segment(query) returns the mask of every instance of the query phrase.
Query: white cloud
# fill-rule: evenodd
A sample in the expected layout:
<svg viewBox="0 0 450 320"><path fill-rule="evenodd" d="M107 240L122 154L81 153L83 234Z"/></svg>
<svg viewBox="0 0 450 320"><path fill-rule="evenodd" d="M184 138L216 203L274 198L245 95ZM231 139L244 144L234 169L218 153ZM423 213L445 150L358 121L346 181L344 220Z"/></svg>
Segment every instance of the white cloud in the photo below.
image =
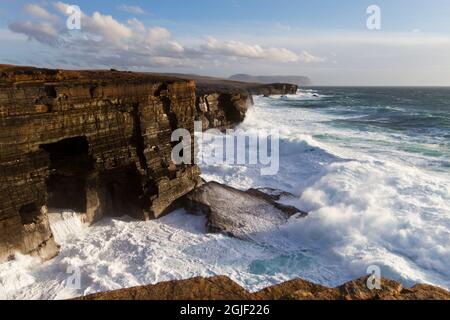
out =
<svg viewBox="0 0 450 320"><path fill-rule="evenodd" d="M37 5L33 4L26 4L24 8L25 12L29 13L33 17L41 19L46 20L49 22L55 22L59 20L57 16L50 13L45 9Z"/></svg>
<svg viewBox="0 0 450 320"><path fill-rule="evenodd" d="M125 48L127 40L133 36L133 32L131 28L119 22L109 15L103 15L98 12L94 12L92 17L84 16L82 19L82 26L83 30L89 33L93 36L98 36L102 38L102 42L109 44L113 44L121 48Z"/></svg>
<svg viewBox="0 0 450 320"><path fill-rule="evenodd" d="M205 51L211 54L217 54L225 56L262 59L265 59L282 62L295 62L299 60L299 56L295 53L285 48L264 48L259 45L252 45L242 42L233 40L229 41L221 42L210 36L203 47Z"/></svg>
<svg viewBox="0 0 450 320"><path fill-rule="evenodd" d="M179 41L175 40L168 29L159 26L149 27L145 26L140 20L133 18L125 22L118 21L113 16L95 12L90 16L81 12L81 31L74 33L69 31L65 28L64 19L60 19L42 7L33 4L25 7L26 12L36 18L42 20L37 22L14 22L9 25L10 30L23 34L35 40L48 45L65 44L58 49L64 52L64 58L69 61L77 60L77 64L84 61L96 66L146 67L158 65L163 66L199 66L206 61L216 61L225 59L237 63L241 60L265 60L280 63L293 63L300 62L307 63L320 62L324 60L304 50L298 53L283 47L266 46L235 40L218 40L211 37L201 42L195 41L190 41L190 45L184 45ZM53 9L61 16L68 16L67 9L68 5L62 2L53 3ZM130 7L121 6L122 9L130 11Z"/></svg>
<svg viewBox="0 0 450 320"><path fill-rule="evenodd" d="M226 41L222 42L210 36L203 47L205 51L211 54L217 54L229 57L237 57L269 60L279 62L289 63L296 62L312 63L325 61L325 58L315 56L306 51L302 51L299 55L291 50L285 48L271 47L264 47L260 45L253 45L238 41Z"/></svg>
<svg viewBox="0 0 450 320"><path fill-rule="evenodd" d="M299 55L298 55L292 51L285 48L276 48L272 47L264 50L265 54L264 52L263 58L266 58L274 61L287 62L296 62L300 60L301 60Z"/></svg>
<svg viewBox="0 0 450 320"><path fill-rule="evenodd" d="M307 63L322 62L326 61L327 59L323 57L320 57L312 55L312 54L305 50L304 50L300 53L299 58L300 60Z"/></svg>
<svg viewBox="0 0 450 320"><path fill-rule="evenodd" d="M170 32L166 29L161 27L155 27L147 29L146 41L150 44L158 42L168 41L171 37L171 36Z"/></svg>
<svg viewBox="0 0 450 320"><path fill-rule="evenodd" d="M47 23L43 22L35 23L28 21L26 22L14 22L9 25L10 30L14 32L23 34L27 35L30 40L34 39L42 43L53 45L56 44L58 38L58 34L55 28L51 25Z"/></svg>
<svg viewBox="0 0 450 320"><path fill-rule="evenodd" d="M61 14L66 15L68 15L67 10L67 9L69 6L69 5L60 1L53 3L54 8L58 10Z"/></svg>
<svg viewBox="0 0 450 320"><path fill-rule="evenodd" d="M137 15L141 15L146 13L145 12L141 7L137 6L131 6L123 4L119 6L118 5L118 10L133 14Z"/></svg>

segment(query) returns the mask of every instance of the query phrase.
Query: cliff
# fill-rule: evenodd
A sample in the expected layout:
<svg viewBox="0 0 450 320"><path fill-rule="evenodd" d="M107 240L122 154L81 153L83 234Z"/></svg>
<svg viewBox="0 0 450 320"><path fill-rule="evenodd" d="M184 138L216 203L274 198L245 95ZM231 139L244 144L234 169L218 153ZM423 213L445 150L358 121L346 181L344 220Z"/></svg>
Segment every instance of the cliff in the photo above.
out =
<svg viewBox="0 0 450 320"><path fill-rule="evenodd" d="M143 286L95 294L80 298L82 300L450 300L450 292L443 289L427 285L417 285L411 288L404 288L400 283L390 280L382 279L380 290L369 290L366 284L368 278L362 278L342 285L336 288L329 288L300 279L294 280L270 287L254 293L249 292L227 277L221 276L207 278L195 278L187 280L172 281L160 283L155 285Z"/></svg>
<svg viewBox="0 0 450 320"><path fill-rule="evenodd" d="M227 193L233 197L250 198L258 205L273 206L281 211L274 219L283 220L283 213L294 214L295 208L282 207L257 190L245 193L211 184L201 187L200 170L196 165L175 165L171 160L171 132L178 128L193 129L194 119L204 120L204 128L219 128L235 125L243 120L253 94L287 94L296 92L298 86L286 84L262 85L202 77L177 76L113 71L65 71L0 65L0 262L7 260L16 252L34 255L49 259L59 252L49 225L47 209L71 209L82 214L85 223L90 224L106 216L130 215L138 219L153 219L165 214L176 201L189 201L191 209L206 208L211 228L233 233L238 237L240 230L233 227L236 219L242 219L243 215L237 208L234 216L221 216L223 210L212 202L219 187L223 189L218 203L229 203ZM93 295L84 299L450 299L448 291L421 284L407 290L396 282L385 280L381 291L367 291L364 278L330 289L298 279L251 294L226 277L213 277L169 282Z"/></svg>
<svg viewBox="0 0 450 320"><path fill-rule="evenodd" d="M211 128L224 128L232 126L243 121L248 107L253 104L252 95L276 95L295 94L299 88L295 85L283 83L263 84L238 82L208 77L194 76L192 76L197 85L197 99L196 103L198 111L196 119L202 121L204 129ZM177 75L184 78L187 76Z"/></svg>
<svg viewBox="0 0 450 320"><path fill-rule="evenodd" d="M292 84L300 86L312 86L312 81L308 77L302 76L254 76L246 74L237 74L230 77L230 80L246 82L259 83L267 84L274 83L285 83Z"/></svg>
<svg viewBox="0 0 450 320"><path fill-rule="evenodd" d="M221 127L234 125L242 121L251 100L251 94L256 92L284 94L297 91L297 87L288 85L250 86L218 81L202 82L197 86L195 81L185 78L157 74L110 71L67 71L0 65L0 262L8 260L16 251L49 259L59 252L49 226L47 209L70 209L82 213L83 221L89 224L98 220L103 216L117 216L125 213L139 219L153 219L165 214L174 201L191 191L201 183L199 167L192 165L175 165L171 160L171 132L178 128L185 128L193 132L194 119L205 120L204 127Z"/></svg>
<svg viewBox="0 0 450 320"><path fill-rule="evenodd" d="M269 83L265 84L234 81L219 78L195 75L191 74L176 74L165 74L165 76L175 77L187 80L193 80L196 82L197 106L197 113L196 120L202 121L204 129L211 128L227 128L243 121L248 107L253 104L252 95L263 95L267 96L274 95L296 94L298 86L294 84L284 83Z"/></svg>

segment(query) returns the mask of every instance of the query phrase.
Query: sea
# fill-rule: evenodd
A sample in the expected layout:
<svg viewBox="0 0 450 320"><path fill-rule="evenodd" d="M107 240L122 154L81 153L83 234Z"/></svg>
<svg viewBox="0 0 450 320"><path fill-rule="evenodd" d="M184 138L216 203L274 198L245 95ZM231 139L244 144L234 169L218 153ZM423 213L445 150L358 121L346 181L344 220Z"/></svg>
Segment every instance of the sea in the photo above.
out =
<svg viewBox="0 0 450 320"><path fill-rule="evenodd" d="M244 190L251 188L272 188L288 192L293 195L281 200L309 213L308 217L302 219L294 218L259 237L243 240L205 232L205 218L178 210L156 221L137 221L127 217L105 219L88 228L83 226L75 213L65 212L62 219L52 219L51 227L61 248L61 254L52 260L42 263L38 259L17 254L14 260L0 264L0 299L64 299L97 292L198 276L226 275L251 291L298 277L332 287L365 275L376 266L384 277L400 281L407 287L419 282L450 289L450 88L364 87L312 87L299 90L295 95L265 97L257 96L239 128L246 132L257 132L276 128L279 132L279 173L272 176L261 176L261 165L229 164L202 164L202 177L208 181L216 181Z"/></svg>

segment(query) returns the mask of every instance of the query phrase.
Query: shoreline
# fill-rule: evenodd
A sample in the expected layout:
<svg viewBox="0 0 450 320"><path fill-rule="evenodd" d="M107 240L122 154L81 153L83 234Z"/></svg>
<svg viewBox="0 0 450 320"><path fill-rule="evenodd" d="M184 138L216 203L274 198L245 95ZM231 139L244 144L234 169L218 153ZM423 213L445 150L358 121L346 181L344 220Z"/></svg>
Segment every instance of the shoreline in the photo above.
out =
<svg viewBox="0 0 450 320"><path fill-rule="evenodd" d="M86 154L77 155L81 166L69 174L75 176L80 172L89 184L86 193L90 212L82 213L89 224L109 215L109 210L118 204L123 213L130 204L135 212L134 219L148 220L152 214L157 218L165 215L174 203L200 188L200 170L196 167L173 166L166 163L170 143L166 133L195 119L203 119L207 127L218 128L237 125L247 116L247 107L253 103L252 94L267 95L295 89L285 85L270 85L259 89L251 84L239 89L240 83L199 78L198 80L161 78L156 75L113 71L79 72L42 69L12 69L2 74L4 87L13 95L17 87L37 94L44 92L46 96L33 101L26 100L20 96L11 98L4 118L12 124L17 120L24 126L19 133L34 139L32 132L24 128L29 122L43 118L57 125L66 120L77 121L68 128L75 131L68 134L63 130L64 135L46 136L51 128L43 128L40 140L33 140L33 144L20 154L13 147L16 142L11 134L8 139L10 158L1 159L8 167L12 158L32 159L31 165L38 166L40 176L34 182L39 193L26 188L23 198L14 200L25 228L24 236L33 238L38 251L22 248L22 252L49 258L61 248L54 248L54 236L48 226L45 197L46 191L43 184L50 176L50 167L65 173L67 169L54 151L60 141L73 142L73 136L77 136L82 150L87 144ZM216 207L214 224L209 223L210 230L240 236L240 231L233 227L243 220L242 210L235 210L231 221L220 216L221 211L228 215L231 209ZM124 188L114 194L124 196L116 203L104 197L104 186L115 183L134 183L136 188L128 193ZM90 122L90 112L100 116L101 122L109 127L106 131L86 127L84 123L78 123L77 116ZM108 134L107 140L116 137L120 131L119 144L107 145L108 150L102 150L104 131ZM415 290L395 289L393 297L419 295ZM144 201L138 208L134 199L141 189L146 192L141 195L152 201ZM147 189L148 185L140 185L136 175L153 183L153 189ZM5 171L11 188L20 185L12 179L12 171ZM151 139L146 129L158 127L156 141ZM336 299L343 298L336 293L338 289L322 289ZM204 207L203 199L194 197L194 207ZM292 213L301 212L295 208L283 207ZM13 210L9 210L7 219L14 220ZM20 113L14 114L18 110L14 101L20 102ZM65 259L77 258L76 254L66 255ZM204 268L208 269L210 259L205 259ZM280 214L275 220L283 222L284 216ZM34 168L24 167L22 175ZM31 199L36 199L35 206L29 206ZM226 274L220 269L211 274ZM112 124L109 119L112 115L117 121ZM238 275L243 270L235 269L233 274ZM143 277L141 283L149 283L148 278ZM68 109L73 114L64 119ZM145 146L159 146L163 143L164 149ZM269 195L258 195L265 201ZM355 280L346 286L355 287ZM49 251L39 251L48 245ZM19 246L21 239L13 239ZM280 208L280 203L269 203ZM87 167L82 166L87 161L91 162ZM306 292L308 298L317 298ZM253 217L248 216L246 221L252 221ZM95 162L95 172L90 171ZM37 214L29 219L27 214ZM114 254L108 256L113 262ZM55 155L58 161L51 162ZM235 194L239 190L228 190ZM241 195L246 201L248 195ZM62 265L60 259L55 263ZM183 263L183 257L177 261ZM360 270L353 274L362 274ZM199 272L202 276L208 272ZM126 286L134 283L122 283ZM83 77L75 82L76 77ZM113 177L105 179L108 174Z"/></svg>
<svg viewBox="0 0 450 320"><path fill-rule="evenodd" d="M209 300L450 300L450 292L438 287L424 284L417 284L410 288L405 288L398 282L386 279L381 279L381 289L375 289L371 290L367 288L368 276L344 284L335 288L329 288L300 279L291 280L280 284L268 287L253 293L249 292L226 276L216 276L208 278L197 277L185 280L178 280L163 282L154 285L142 286L98 293L73 299L77 300L196 300L200 301Z"/></svg>

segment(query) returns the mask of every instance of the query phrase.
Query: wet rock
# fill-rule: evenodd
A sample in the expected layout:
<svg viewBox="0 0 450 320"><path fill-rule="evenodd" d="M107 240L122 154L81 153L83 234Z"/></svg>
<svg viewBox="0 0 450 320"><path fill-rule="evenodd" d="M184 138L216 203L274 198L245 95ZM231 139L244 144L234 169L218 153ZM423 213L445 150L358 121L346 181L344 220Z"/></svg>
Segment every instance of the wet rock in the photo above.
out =
<svg viewBox="0 0 450 320"><path fill-rule="evenodd" d="M297 215L302 218L307 216L308 213L297 208L293 206L280 203L279 201L284 197L290 198L294 198L294 195L284 191L268 188L263 188L261 189L250 189L246 191L246 193L262 199L272 204L273 206L282 211L290 216Z"/></svg>
<svg viewBox="0 0 450 320"><path fill-rule="evenodd" d="M296 208L276 203L271 196L256 190L252 190L247 192L239 190L214 182L209 182L191 192L181 199L181 203L188 211L194 214L202 214L207 216L207 230L210 232L219 232L243 239L247 239L256 234L273 229L273 228L285 223L289 217L302 212Z"/></svg>

